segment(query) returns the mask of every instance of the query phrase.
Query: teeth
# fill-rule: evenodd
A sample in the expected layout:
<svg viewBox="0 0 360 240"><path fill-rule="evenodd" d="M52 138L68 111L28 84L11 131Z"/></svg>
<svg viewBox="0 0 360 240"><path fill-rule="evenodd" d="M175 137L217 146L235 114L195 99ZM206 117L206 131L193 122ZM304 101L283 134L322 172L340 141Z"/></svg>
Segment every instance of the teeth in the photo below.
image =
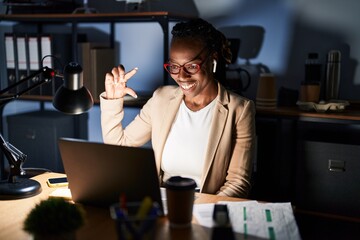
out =
<svg viewBox="0 0 360 240"><path fill-rule="evenodd" d="M187 90L193 87L194 85L195 87L195 83L191 84L184 84L180 85L183 89Z"/></svg>

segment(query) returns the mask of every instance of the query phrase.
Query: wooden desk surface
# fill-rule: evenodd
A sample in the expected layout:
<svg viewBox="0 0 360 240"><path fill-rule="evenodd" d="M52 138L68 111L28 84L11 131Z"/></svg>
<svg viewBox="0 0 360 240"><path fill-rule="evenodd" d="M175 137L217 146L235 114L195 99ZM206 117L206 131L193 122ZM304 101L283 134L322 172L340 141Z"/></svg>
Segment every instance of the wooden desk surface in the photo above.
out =
<svg viewBox="0 0 360 240"><path fill-rule="evenodd" d="M31 236L22 230L24 220L33 207L42 200L47 199L49 195L56 188L49 188L46 183L46 180L51 177L59 177L64 176L64 174L54 173L47 173L34 177L34 179L40 182L42 187L42 192L36 196L17 200L0 200L0 211L1 215L0 220L0 239L12 240L27 239L32 239ZM86 216L87 216L85 226L80 229L77 234L77 239L117 239L116 231L114 222L110 217L109 211L108 209L85 206ZM191 229L172 229L170 228L166 217L161 217L158 222L157 225L156 239L209 239L210 237L210 229L207 229L197 224L194 219ZM234 198L205 194L197 194L196 197L195 203L214 203L218 201L243 201L247 199Z"/></svg>

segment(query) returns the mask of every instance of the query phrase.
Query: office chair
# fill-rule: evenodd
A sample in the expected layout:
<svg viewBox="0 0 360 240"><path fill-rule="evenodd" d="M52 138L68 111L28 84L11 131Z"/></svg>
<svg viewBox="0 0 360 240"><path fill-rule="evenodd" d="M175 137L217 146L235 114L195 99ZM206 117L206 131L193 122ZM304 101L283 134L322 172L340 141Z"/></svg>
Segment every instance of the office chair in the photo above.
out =
<svg viewBox="0 0 360 240"><path fill-rule="evenodd" d="M264 37L265 31L264 27L253 25L248 25L246 26L230 26L219 28L219 32L220 31L229 39L239 39L241 44L239 48L237 53L238 57L246 60L246 64L249 65L250 63L250 59L253 59L257 57L261 49Z"/></svg>
<svg viewBox="0 0 360 240"><path fill-rule="evenodd" d="M240 94L244 92L250 87L251 81L254 77L253 75L258 75L262 72L270 72L269 68L265 65L261 63L253 64L249 61L257 57L261 49L264 40L265 30L262 26L250 25L242 26L236 25L234 26L227 26L217 29L222 32L230 42L230 48L232 52L233 56L231 63L225 66L225 77L226 81L225 85L232 90ZM245 64L238 64L238 58L245 59ZM243 81L244 79L244 74L247 81Z"/></svg>

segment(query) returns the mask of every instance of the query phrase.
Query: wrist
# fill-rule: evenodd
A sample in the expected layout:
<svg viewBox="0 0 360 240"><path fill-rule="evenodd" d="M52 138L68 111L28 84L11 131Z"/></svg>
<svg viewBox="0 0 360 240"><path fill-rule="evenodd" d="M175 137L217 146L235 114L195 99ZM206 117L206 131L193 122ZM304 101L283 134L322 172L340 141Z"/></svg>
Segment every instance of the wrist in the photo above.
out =
<svg viewBox="0 0 360 240"><path fill-rule="evenodd" d="M124 98L120 96L110 96L105 92L104 92L100 94L100 97L106 100L118 100Z"/></svg>

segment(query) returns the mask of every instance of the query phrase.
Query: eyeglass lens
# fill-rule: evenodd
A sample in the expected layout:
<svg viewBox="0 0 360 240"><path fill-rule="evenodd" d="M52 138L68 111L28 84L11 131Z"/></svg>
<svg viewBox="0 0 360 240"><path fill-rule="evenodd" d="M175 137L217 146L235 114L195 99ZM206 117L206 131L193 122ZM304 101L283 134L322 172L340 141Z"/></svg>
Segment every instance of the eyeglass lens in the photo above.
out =
<svg viewBox="0 0 360 240"><path fill-rule="evenodd" d="M178 65L174 64L166 64L166 69L167 69L169 73L174 74L179 74L179 73L182 67L184 71L189 74L193 74L197 73L200 69L200 65L198 64L187 64L183 66Z"/></svg>

